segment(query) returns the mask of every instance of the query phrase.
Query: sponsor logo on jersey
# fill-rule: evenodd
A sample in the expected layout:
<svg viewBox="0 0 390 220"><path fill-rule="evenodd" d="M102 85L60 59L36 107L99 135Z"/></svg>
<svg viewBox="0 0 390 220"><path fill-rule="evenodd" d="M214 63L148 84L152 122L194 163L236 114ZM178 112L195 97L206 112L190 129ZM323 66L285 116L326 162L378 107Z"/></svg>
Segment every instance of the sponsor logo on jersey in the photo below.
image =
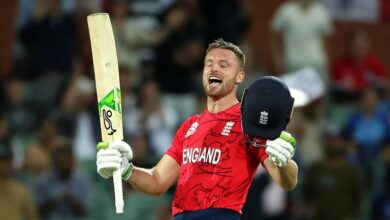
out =
<svg viewBox="0 0 390 220"><path fill-rule="evenodd" d="M226 136L228 136L230 133L234 124L234 123L233 121L230 121L226 122L226 123L221 133L221 135Z"/></svg>
<svg viewBox="0 0 390 220"><path fill-rule="evenodd" d="M221 155L221 151L222 150L214 148L208 147L201 148L196 147L192 148L185 148L183 151L183 164L192 163L203 162L205 163L216 164L220 161Z"/></svg>
<svg viewBox="0 0 390 220"><path fill-rule="evenodd" d="M259 122L260 124L267 125L268 123L268 115L269 113L265 111L261 111L260 113L260 117Z"/></svg>
<svg viewBox="0 0 390 220"><path fill-rule="evenodd" d="M186 138L194 134L195 133L197 128L199 124L198 122L194 122L187 131L185 135L185 139Z"/></svg>

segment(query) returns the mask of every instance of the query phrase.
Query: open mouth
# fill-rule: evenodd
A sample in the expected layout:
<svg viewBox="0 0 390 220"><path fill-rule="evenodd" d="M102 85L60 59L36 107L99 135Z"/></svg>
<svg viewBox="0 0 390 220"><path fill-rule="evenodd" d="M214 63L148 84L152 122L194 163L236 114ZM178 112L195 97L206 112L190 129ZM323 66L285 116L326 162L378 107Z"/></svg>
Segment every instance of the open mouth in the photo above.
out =
<svg viewBox="0 0 390 220"><path fill-rule="evenodd" d="M215 86L221 84L222 82L222 81L219 77L215 76L210 76L209 79L209 85Z"/></svg>

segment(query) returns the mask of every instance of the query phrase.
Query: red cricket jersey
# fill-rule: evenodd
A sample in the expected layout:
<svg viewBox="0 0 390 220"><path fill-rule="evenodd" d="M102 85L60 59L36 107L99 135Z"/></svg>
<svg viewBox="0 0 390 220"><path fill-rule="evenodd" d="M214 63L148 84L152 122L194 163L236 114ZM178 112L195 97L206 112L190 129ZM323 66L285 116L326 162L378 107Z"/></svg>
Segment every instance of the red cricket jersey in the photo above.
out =
<svg viewBox="0 0 390 220"><path fill-rule="evenodd" d="M234 210L240 213L244 203L252 180L255 174L259 164L263 162L268 156L264 147L257 148L252 146L246 146L241 127L241 123L240 104L237 104L224 111L215 114L211 113L206 109L203 114L194 116L185 121L178 130L171 145L166 154L175 159L180 165L180 172L177 187L173 201L172 210L173 216L185 211L203 210L209 208L225 208Z"/></svg>

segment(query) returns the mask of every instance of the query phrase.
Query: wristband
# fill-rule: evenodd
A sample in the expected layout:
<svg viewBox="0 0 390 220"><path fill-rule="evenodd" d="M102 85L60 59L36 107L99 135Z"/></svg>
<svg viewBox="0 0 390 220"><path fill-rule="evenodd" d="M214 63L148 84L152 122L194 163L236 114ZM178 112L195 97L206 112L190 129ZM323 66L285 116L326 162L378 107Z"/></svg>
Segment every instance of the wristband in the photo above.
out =
<svg viewBox="0 0 390 220"><path fill-rule="evenodd" d="M134 165L131 163L129 163L127 167L123 173L122 174L122 179L126 181L130 178L134 170Z"/></svg>

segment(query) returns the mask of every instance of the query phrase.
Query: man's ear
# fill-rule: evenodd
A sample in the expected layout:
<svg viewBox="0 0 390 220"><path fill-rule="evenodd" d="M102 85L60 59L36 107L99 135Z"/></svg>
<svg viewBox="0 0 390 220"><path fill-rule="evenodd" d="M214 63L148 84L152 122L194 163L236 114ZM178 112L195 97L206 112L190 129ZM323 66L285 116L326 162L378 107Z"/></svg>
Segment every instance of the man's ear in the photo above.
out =
<svg viewBox="0 0 390 220"><path fill-rule="evenodd" d="M234 83L238 84L242 83L244 81L245 77L245 73L246 72L242 71L238 73L236 77L236 82Z"/></svg>

